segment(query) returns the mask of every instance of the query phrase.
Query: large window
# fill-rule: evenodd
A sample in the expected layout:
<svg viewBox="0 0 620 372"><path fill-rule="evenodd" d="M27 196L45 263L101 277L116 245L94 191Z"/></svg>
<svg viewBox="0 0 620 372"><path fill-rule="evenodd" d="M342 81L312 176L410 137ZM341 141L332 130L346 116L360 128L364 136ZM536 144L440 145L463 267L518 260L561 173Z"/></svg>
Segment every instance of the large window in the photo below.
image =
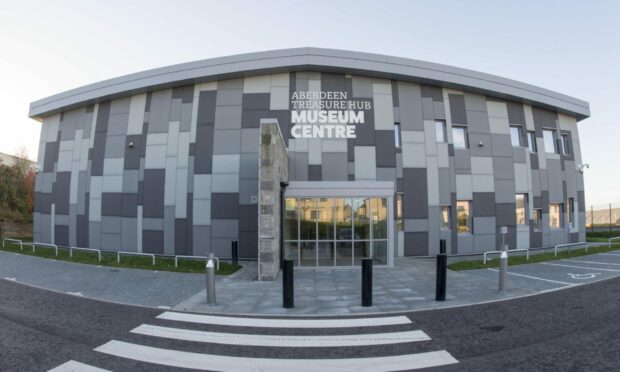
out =
<svg viewBox="0 0 620 372"><path fill-rule="evenodd" d="M516 221L517 225L526 225L527 223L527 194L516 194Z"/></svg>
<svg viewBox="0 0 620 372"><path fill-rule="evenodd" d="M521 141L521 127L519 126L510 126L510 129L511 143L513 147L520 147L522 146Z"/></svg>
<svg viewBox="0 0 620 372"><path fill-rule="evenodd" d="M331 198L285 198L284 237L285 258L294 260L297 266L346 266L361 265L361 258L372 257L375 263L381 265L388 265L388 217L387 198L377 198L365 197L349 198L343 197Z"/></svg>
<svg viewBox="0 0 620 372"><path fill-rule="evenodd" d="M549 224L550 228L562 228L563 226L562 209L562 204L560 203L551 203L553 204L549 204Z"/></svg>
<svg viewBox="0 0 620 372"><path fill-rule="evenodd" d="M472 233L471 202L469 201L457 201L457 229L458 233Z"/></svg>
<svg viewBox="0 0 620 372"><path fill-rule="evenodd" d="M530 152L536 153L537 151L536 135L534 131L530 131L529 133L528 131L528 147Z"/></svg>
<svg viewBox="0 0 620 372"><path fill-rule="evenodd" d="M546 154L547 153L558 153L558 148L557 150L555 132L554 130L543 129L543 137L545 149Z"/></svg>
<svg viewBox="0 0 620 372"><path fill-rule="evenodd" d="M440 226L442 230L449 230L450 228L450 219L451 215L450 211L451 207L449 206L441 206L440 222Z"/></svg>
<svg viewBox="0 0 620 372"><path fill-rule="evenodd" d="M447 137L446 122L443 120L435 120L436 141L440 143L443 143L447 142Z"/></svg>
<svg viewBox="0 0 620 372"><path fill-rule="evenodd" d="M467 131L466 127L458 126L452 126L452 130L454 146L456 148L464 149L469 147L468 146Z"/></svg>

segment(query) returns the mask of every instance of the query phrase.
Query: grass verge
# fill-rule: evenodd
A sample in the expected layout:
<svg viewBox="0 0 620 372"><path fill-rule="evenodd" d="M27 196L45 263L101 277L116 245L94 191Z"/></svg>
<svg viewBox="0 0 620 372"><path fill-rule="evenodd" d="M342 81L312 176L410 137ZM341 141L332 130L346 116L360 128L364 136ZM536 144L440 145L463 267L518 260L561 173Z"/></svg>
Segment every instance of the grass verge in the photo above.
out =
<svg viewBox="0 0 620 372"><path fill-rule="evenodd" d="M71 257L68 249L59 249L57 257L53 248L37 247L33 254L31 246L24 246L23 252L17 244L6 242L5 247L0 249L6 251L21 254L85 264L140 269L148 270L193 273L205 273L205 261L196 259L178 259L178 267L175 267L173 258L163 257L156 257L156 263L153 267L151 257L129 256L121 256L121 262L117 263L117 255L113 253L106 253L102 252L102 259L100 263L98 260L98 253L73 250L73 257ZM229 275L241 268L241 265L234 265L231 263L221 262L219 269L216 271L216 275Z"/></svg>
<svg viewBox="0 0 620 372"><path fill-rule="evenodd" d="M587 253L582 249L558 252L556 257L553 252L548 252L536 254L530 254L529 260L527 260L525 255L521 256L511 255L509 253L508 265L516 265L534 263L588 255L616 250L620 249L620 244L615 244L610 247L606 246L589 247ZM448 265L449 269L456 271L499 267L499 258L495 256L484 265L482 260L478 261L465 261L455 262Z"/></svg>
<svg viewBox="0 0 620 372"><path fill-rule="evenodd" d="M620 236L620 231L596 231L594 232L586 232L586 241L591 242L608 242L608 238L616 237Z"/></svg>

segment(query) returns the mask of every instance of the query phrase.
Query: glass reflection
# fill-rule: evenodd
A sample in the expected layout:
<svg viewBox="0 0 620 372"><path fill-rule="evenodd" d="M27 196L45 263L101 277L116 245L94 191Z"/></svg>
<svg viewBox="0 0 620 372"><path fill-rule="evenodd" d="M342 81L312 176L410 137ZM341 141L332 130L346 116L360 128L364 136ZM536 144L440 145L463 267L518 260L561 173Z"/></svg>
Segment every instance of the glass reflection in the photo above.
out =
<svg viewBox="0 0 620 372"><path fill-rule="evenodd" d="M312 198L300 198L299 201L300 229L300 240L315 240L317 236L316 235L317 230L316 227L316 216L317 212L316 205L316 200Z"/></svg>
<svg viewBox="0 0 620 372"><path fill-rule="evenodd" d="M354 239L357 240L370 239L370 199L366 198L354 198L353 201L354 223L354 230L353 228Z"/></svg>
<svg viewBox="0 0 620 372"><path fill-rule="evenodd" d="M297 240L298 236L298 227L297 204L297 200L294 198L286 198L285 201L284 231L284 240Z"/></svg>

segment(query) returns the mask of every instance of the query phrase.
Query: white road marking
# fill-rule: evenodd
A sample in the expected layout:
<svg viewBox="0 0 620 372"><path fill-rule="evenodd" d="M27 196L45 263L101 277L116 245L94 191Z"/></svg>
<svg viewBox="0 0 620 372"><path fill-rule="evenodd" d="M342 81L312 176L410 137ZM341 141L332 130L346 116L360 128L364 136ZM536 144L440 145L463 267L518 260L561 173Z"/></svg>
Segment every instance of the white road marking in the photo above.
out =
<svg viewBox="0 0 620 372"><path fill-rule="evenodd" d="M405 316L356 318L342 319L274 319L262 318L230 317L216 316L174 312L165 312L156 317L160 319L205 324L247 327L286 328L342 328L355 327L396 325L411 324L411 320Z"/></svg>
<svg viewBox="0 0 620 372"><path fill-rule="evenodd" d="M71 360L61 365L49 370L48 372L110 372L110 371L72 360Z"/></svg>
<svg viewBox="0 0 620 372"><path fill-rule="evenodd" d="M599 264L603 265L620 266L620 263L607 263L603 262L587 261L577 260L565 259L561 261L564 262L571 262L589 264Z"/></svg>
<svg viewBox="0 0 620 372"><path fill-rule="evenodd" d="M571 278L581 280L592 279L601 274L602 273L593 273L579 274L567 273Z"/></svg>
<svg viewBox="0 0 620 372"><path fill-rule="evenodd" d="M17 279L13 277L5 277L4 279L6 280L13 281L13 282L17 281Z"/></svg>
<svg viewBox="0 0 620 372"><path fill-rule="evenodd" d="M445 350L412 354L399 355L386 357L364 358L318 359L280 359L258 358L224 356L171 350L140 345L113 340L95 349L95 351L124 358L163 365L183 368L204 369L219 371L268 371L272 372L283 371L298 371L319 370L323 372L338 371L394 371L418 369L457 363L459 362Z"/></svg>
<svg viewBox="0 0 620 372"><path fill-rule="evenodd" d="M561 284L569 286L576 285L573 283L571 283L554 280L537 277L521 274L511 272L507 272L507 274L517 276L544 281L554 283ZM495 272L499 272L499 270L489 268L487 269Z"/></svg>
<svg viewBox="0 0 620 372"><path fill-rule="evenodd" d="M574 268L589 270L600 271L616 272L620 272L620 270L611 269L595 268L579 266L571 265L566 265L550 263L541 262L540 264L545 265Z"/></svg>
<svg viewBox="0 0 620 372"><path fill-rule="evenodd" d="M83 297L84 296L82 292L67 292L67 294L77 296Z"/></svg>
<svg viewBox="0 0 620 372"><path fill-rule="evenodd" d="M172 308L170 306L158 305L157 307L161 309L168 309Z"/></svg>
<svg viewBox="0 0 620 372"><path fill-rule="evenodd" d="M596 255L611 256L620 256L620 254L608 253L600 253Z"/></svg>
<svg viewBox="0 0 620 372"><path fill-rule="evenodd" d="M285 347L336 347L359 346L393 344L432 340L422 331L418 330L410 331L385 333L350 335L314 336L310 335L298 336L242 334L211 332L156 326L143 324L130 331L142 335L166 338L187 341L235 345Z"/></svg>

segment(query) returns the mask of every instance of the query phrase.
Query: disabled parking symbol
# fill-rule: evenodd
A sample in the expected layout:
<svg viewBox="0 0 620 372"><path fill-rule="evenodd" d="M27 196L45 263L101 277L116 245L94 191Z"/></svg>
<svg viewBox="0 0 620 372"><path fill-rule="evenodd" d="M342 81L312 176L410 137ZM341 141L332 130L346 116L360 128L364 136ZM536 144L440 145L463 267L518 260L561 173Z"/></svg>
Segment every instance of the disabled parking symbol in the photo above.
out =
<svg viewBox="0 0 620 372"><path fill-rule="evenodd" d="M594 273L578 274L568 273L569 276L574 279L583 280L595 278L596 276L602 274L600 273Z"/></svg>

